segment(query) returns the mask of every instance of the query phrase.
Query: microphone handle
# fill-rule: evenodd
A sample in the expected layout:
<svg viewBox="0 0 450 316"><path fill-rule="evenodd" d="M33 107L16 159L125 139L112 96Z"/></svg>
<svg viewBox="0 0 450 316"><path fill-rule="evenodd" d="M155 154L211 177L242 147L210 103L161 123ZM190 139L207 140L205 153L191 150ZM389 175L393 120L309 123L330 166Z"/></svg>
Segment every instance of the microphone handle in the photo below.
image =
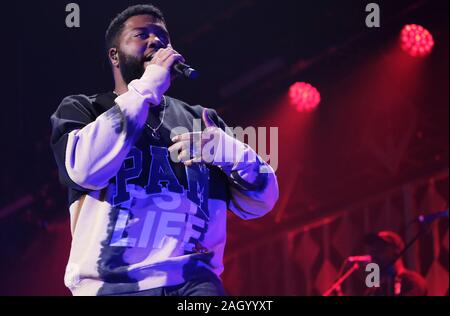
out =
<svg viewBox="0 0 450 316"><path fill-rule="evenodd" d="M181 62L177 61L173 66L173 69L178 73L184 76L185 78L190 79L194 79L198 78L199 74L198 71L197 71L190 66Z"/></svg>

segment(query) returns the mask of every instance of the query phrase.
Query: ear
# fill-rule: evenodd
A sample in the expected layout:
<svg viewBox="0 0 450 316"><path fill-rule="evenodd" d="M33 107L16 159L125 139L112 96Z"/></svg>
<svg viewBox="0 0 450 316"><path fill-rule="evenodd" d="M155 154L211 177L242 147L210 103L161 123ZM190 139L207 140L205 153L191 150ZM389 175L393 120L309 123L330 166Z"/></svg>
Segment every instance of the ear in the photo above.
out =
<svg viewBox="0 0 450 316"><path fill-rule="evenodd" d="M119 66L118 49L116 48L110 48L108 51L108 57L111 63L114 67L118 67Z"/></svg>

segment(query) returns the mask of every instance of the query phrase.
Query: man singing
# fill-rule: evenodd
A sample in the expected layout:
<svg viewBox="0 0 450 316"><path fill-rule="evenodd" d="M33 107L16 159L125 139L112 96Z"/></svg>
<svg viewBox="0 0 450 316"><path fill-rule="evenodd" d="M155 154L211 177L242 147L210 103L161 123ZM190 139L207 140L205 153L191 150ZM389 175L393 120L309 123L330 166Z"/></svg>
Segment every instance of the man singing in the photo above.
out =
<svg viewBox="0 0 450 316"><path fill-rule="evenodd" d="M254 150L227 133L227 126L214 110L188 104L165 95L174 76L174 65L184 61L183 57L173 49L163 15L159 9L151 5L138 5L127 8L110 23L105 36L107 51L115 83L114 91L92 96L74 95L65 97L51 118L52 128L51 144L58 167L61 182L69 188L69 202L72 238L71 250L64 281L74 295L220 296L226 295L220 278L223 269L223 255L226 238L226 210L230 210L244 220L263 216L272 209L278 198L278 185L273 169L258 156Z"/></svg>

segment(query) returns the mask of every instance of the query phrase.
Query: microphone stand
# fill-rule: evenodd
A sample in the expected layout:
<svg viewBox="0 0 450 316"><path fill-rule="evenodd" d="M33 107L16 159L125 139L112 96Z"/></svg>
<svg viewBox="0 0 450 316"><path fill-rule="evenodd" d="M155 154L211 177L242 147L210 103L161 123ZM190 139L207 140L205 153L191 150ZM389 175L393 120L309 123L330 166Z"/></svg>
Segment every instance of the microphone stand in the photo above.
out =
<svg viewBox="0 0 450 316"><path fill-rule="evenodd" d="M435 220L428 221L424 220L426 221L420 221L420 228L417 234L407 243L403 249L391 262L381 269L383 272L387 270L393 266L397 260L398 260L404 256L404 255L421 236L429 231L430 225ZM438 219L437 217L434 219Z"/></svg>
<svg viewBox="0 0 450 316"><path fill-rule="evenodd" d="M385 266L381 268L381 274L388 272L388 274L390 269L391 271L397 261L403 257L404 255L420 237L426 233L428 233L430 229L430 224L434 222L435 219L439 219L437 217L430 221L425 220L423 221L419 221L420 225L421 224L418 232L405 246L396 256L390 263ZM392 288L388 290L392 291Z"/></svg>
<svg viewBox="0 0 450 316"><path fill-rule="evenodd" d="M352 267L347 270L342 276L337 279L329 289L325 292L324 292L323 296L330 296L333 291L339 291L341 285L350 275L354 272L359 269L360 266L359 263L355 262L352 266Z"/></svg>

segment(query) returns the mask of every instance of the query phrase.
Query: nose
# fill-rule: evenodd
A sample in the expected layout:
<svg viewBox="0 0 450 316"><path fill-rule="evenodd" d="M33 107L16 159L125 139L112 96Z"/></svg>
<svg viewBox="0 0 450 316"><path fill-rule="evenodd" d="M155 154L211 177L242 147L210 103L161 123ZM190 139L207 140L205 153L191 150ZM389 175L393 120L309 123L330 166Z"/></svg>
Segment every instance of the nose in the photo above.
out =
<svg viewBox="0 0 450 316"><path fill-rule="evenodd" d="M155 34L150 34L148 40L148 45L147 45L149 48L156 49L164 48L165 46L164 42Z"/></svg>

